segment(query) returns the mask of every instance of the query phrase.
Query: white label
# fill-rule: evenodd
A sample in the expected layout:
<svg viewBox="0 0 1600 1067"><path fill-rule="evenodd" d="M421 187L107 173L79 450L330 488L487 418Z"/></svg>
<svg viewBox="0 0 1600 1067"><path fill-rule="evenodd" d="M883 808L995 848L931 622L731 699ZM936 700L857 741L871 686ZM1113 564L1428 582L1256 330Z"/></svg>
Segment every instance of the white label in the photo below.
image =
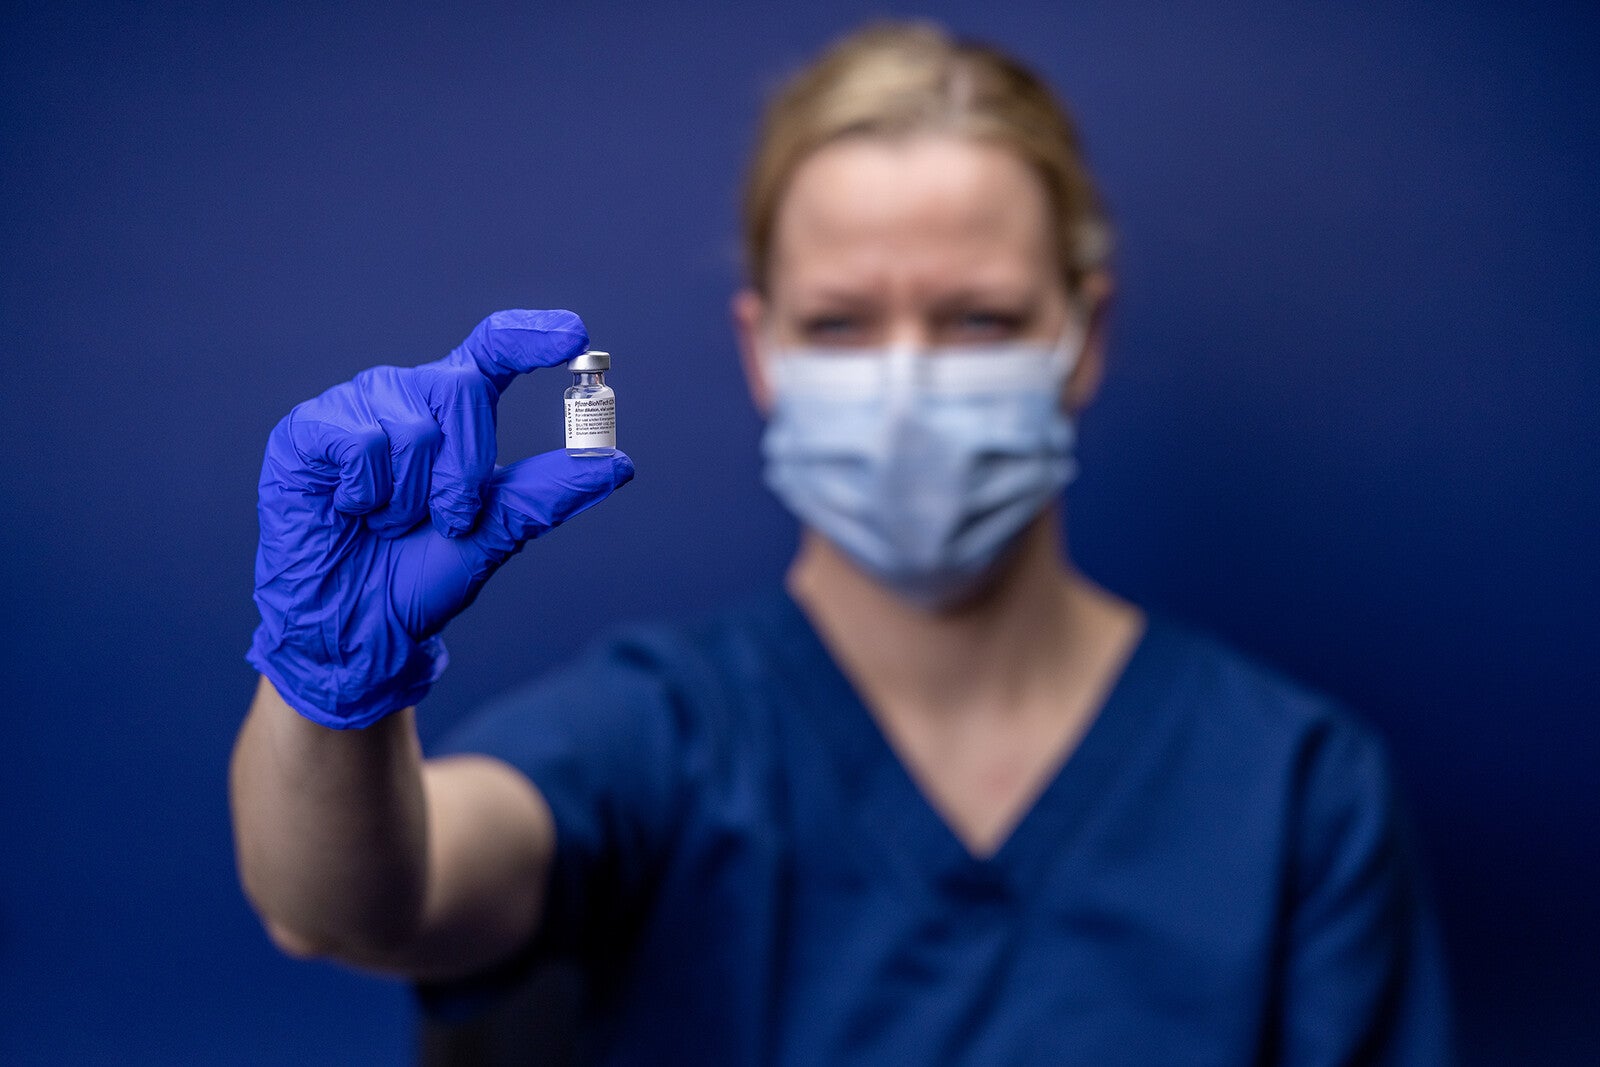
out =
<svg viewBox="0 0 1600 1067"><path fill-rule="evenodd" d="M611 449L616 447L615 397L608 389L606 393L587 398L570 398L565 400L566 448L604 448Z"/></svg>

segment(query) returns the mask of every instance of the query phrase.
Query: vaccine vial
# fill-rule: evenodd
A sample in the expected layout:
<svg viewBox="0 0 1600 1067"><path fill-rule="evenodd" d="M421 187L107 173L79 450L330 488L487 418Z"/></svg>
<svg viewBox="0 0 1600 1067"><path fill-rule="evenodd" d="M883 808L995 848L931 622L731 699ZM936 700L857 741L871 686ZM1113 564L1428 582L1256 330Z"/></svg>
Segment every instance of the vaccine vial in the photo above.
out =
<svg viewBox="0 0 1600 1067"><path fill-rule="evenodd" d="M567 364L574 377L574 384L564 392L566 451L573 456L606 456L616 449L615 397L612 388L605 384L605 372L611 368L610 353L590 350L575 357Z"/></svg>

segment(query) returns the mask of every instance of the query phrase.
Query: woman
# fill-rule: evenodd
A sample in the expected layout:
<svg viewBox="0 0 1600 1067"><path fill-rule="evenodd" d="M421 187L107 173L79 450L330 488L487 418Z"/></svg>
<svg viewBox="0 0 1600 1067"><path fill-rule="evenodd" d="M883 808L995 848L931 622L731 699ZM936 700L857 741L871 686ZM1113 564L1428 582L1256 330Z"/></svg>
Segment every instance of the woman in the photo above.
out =
<svg viewBox="0 0 1600 1067"><path fill-rule="evenodd" d="M1435 1063L1447 1059L1441 966L1378 744L1321 699L1090 584L1062 557L1059 491L1072 476L1072 418L1091 398L1101 372L1108 230L1068 121L1039 81L1006 57L917 25L858 32L796 78L768 111L746 191L749 284L733 308L752 397L766 415L767 482L804 524L787 585L696 627L638 629L604 644L582 663L507 697L451 740L452 755L421 760L410 710L445 664L437 633L524 540L596 502L633 474L630 461L549 455L493 469L493 403L517 372L570 359L587 337L567 313L498 313L447 359L418 369L376 368L298 408L274 431L263 472L257 599L264 617L250 655L264 679L237 748L233 785L241 866L248 891L280 946L419 980L441 1004L497 987L542 958L575 958L590 979L589 1051L598 1062Z"/></svg>

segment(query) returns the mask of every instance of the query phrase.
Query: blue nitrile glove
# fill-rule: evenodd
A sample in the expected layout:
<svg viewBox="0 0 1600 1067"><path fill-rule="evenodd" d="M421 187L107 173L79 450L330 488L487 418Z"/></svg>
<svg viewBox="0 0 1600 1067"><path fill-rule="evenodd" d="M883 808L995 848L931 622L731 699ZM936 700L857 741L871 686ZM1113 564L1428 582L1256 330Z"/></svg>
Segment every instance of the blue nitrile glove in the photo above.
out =
<svg viewBox="0 0 1600 1067"><path fill-rule="evenodd" d="M291 706L315 722L334 728L360 728L421 699L449 662L438 632L472 601L492 573L528 541L605 498L634 475L633 463L625 454L579 459L555 450L497 469L495 425L496 401L519 373L565 362L585 349L588 337L580 318L570 312L510 310L489 315L449 357L413 368L374 367L294 408L269 436L259 487L260 544L257 552L255 599L262 616L247 657Z"/></svg>

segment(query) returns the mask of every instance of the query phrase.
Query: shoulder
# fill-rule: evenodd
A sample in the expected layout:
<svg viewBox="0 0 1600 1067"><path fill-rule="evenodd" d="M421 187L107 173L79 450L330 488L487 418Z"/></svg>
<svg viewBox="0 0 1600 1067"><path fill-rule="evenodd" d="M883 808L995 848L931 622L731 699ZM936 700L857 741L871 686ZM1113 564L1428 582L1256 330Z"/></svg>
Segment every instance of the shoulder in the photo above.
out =
<svg viewBox="0 0 1600 1067"><path fill-rule="evenodd" d="M1129 668L1151 710L1140 711L1145 728L1140 745L1173 777L1237 807L1237 813L1295 828L1290 835L1299 837L1314 828L1338 839L1353 831L1352 821L1374 827L1386 820L1394 802L1394 788L1385 744L1375 730L1338 700L1209 635L1168 619L1153 618Z"/></svg>
<svg viewBox="0 0 1600 1067"><path fill-rule="evenodd" d="M1164 697L1182 728L1250 745L1280 746L1295 750L1329 745L1379 754L1383 746L1374 731L1338 700L1209 634L1167 618L1153 617L1137 656L1148 656L1153 671L1161 676Z"/></svg>
<svg viewBox="0 0 1600 1067"><path fill-rule="evenodd" d="M1289 1005L1279 1021L1284 1062L1448 1062L1448 997L1437 928L1407 811L1385 744L1378 732L1338 701L1209 636L1163 621L1157 626L1170 652L1175 734L1185 742L1180 748L1206 764L1204 797L1223 811L1226 840L1236 847L1253 836L1274 866L1282 971L1278 979Z"/></svg>
<svg viewBox="0 0 1600 1067"><path fill-rule="evenodd" d="M1343 888L1407 880L1411 863L1404 811L1385 745L1378 733L1335 699L1214 638L1168 620L1155 619L1131 667L1143 662L1148 710L1129 715L1144 727L1133 741L1136 796L1148 805L1161 796L1180 806L1197 841L1227 840L1232 848L1270 859L1284 880L1284 902L1296 908L1320 895L1338 897Z"/></svg>

